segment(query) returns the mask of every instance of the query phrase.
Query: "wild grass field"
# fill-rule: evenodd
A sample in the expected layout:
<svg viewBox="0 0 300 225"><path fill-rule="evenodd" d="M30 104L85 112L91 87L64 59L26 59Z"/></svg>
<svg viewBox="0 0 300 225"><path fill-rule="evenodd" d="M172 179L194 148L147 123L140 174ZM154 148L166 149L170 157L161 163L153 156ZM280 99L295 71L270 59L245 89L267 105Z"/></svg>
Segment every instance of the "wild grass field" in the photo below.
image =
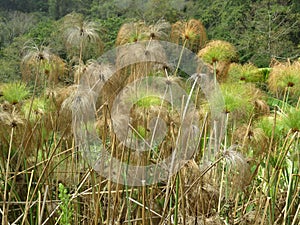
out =
<svg viewBox="0 0 300 225"><path fill-rule="evenodd" d="M281 62L274 60L268 68L258 68L250 63L239 65L237 52L233 44L220 40L208 40L204 27L199 20L179 21L171 25L163 20L153 24L133 22L123 24L118 33L114 54L106 56L116 65L99 60L89 60L88 54L92 51L101 57L103 46L95 24L75 14L69 14L62 22L63 45L71 57L66 62L45 46L39 46L32 42L25 42L21 64L22 80L0 84L0 184L0 216L3 225L10 224L34 225L51 224L69 225L78 224L116 224L145 225L192 224L295 225L300 224L300 96L300 60ZM134 165L137 169L159 164L176 150L180 160L171 174L167 168L162 169L143 185L133 185L132 181L143 176L133 169L124 175L121 170L115 169L112 158L126 165ZM179 66L183 63L189 64L190 58L185 58L184 49L188 49L198 57L199 65L193 65L197 72L191 76ZM172 53L166 51L160 41L171 43L177 47L177 60L175 64L168 58ZM222 107L214 108L214 94L221 93ZM88 140L91 136L102 143L93 150ZM123 104L114 104L120 93L124 93L125 97ZM164 138L156 140L161 130ZM108 154L97 163L104 151ZM159 95L154 90L162 90L163 95ZM157 177L166 173L164 180ZM149 83L142 85L143 77ZM217 111L221 117L215 117ZM138 151L139 146L145 151Z"/></svg>

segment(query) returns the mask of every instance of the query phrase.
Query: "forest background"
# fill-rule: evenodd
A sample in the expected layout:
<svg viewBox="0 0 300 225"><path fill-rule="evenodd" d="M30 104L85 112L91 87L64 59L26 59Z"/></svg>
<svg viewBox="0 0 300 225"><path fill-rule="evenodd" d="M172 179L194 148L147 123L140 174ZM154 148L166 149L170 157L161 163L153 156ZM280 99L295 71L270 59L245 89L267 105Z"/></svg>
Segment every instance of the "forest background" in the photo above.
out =
<svg viewBox="0 0 300 225"><path fill-rule="evenodd" d="M229 1L217 0L144 0L138 1L124 0L120 1L102 0L21 0L0 0L0 81L7 82L21 78L20 67L21 55L20 51L27 40L34 39L37 45L50 46L52 52L57 54L65 60L67 55L63 47L59 45L57 24L62 17L72 12L80 13L88 20L99 22L103 28L101 38L104 43L105 50L111 49L114 45L119 28L125 22L141 20L151 23L164 19L172 23L179 20L192 18L199 19L205 26L209 40L216 39L230 42L237 48L239 55L239 63L251 62L259 67L268 67L272 59L283 61L297 59L300 55L300 0L233 0ZM100 57L95 54L94 58Z"/></svg>

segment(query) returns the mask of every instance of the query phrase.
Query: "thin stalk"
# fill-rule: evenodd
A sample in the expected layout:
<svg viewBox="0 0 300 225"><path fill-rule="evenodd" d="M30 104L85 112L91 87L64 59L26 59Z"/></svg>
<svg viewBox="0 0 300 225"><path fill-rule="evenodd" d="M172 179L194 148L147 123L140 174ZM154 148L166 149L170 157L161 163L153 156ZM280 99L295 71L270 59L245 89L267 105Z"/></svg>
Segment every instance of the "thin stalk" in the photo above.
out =
<svg viewBox="0 0 300 225"><path fill-rule="evenodd" d="M289 87L286 87L284 93L283 101L282 105L283 103L282 107L282 111L285 111L287 107L288 103L289 95Z"/></svg>
<svg viewBox="0 0 300 225"><path fill-rule="evenodd" d="M182 58L183 54L187 41L187 39L185 39L183 44L182 49L180 53L178 61L175 72L174 71L174 75L176 78L178 71Z"/></svg>
<svg viewBox="0 0 300 225"><path fill-rule="evenodd" d="M287 193L285 206L284 210L284 214L283 225L285 225L287 223L287 219L289 206L290 195L292 186L292 183L293 177L292 170L289 178L288 189Z"/></svg>
<svg viewBox="0 0 300 225"><path fill-rule="evenodd" d="M8 178L10 168L9 168L11 153L12 148L12 144L14 133L14 127L12 127L10 136L10 140L8 153L6 167L5 175L5 179L3 199L3 210L2 223L3 225L8 223L8 217L7 219L8 213L8 206L6 209L6 198L7 194Z"/></svg>
<svg viewBox="0 0 300 225"><path fill-rule="evenodd" d="M217 61L213 62L213 68L214 82L215 87L217 84L217 76L216 72L217 68L216 70L217 66L217 62L215 62Z"/></svg>
<svg viewBox="0 0 300 225"><path fill-rule="evenodd" d="M269 203L271 198L269 197L267 197L267 198L264 211L261 222L260 224L263 225L265 224L264 221L267 214L268 206L269 208Z"/></svg>
<svg viewBox="0 0 300 225"><path fill-rule="evenodd" d="M178 173L177 172L176 180L175 199L175 204L174 219L174 224L177 225L178 225L178 216L179 200L179 190L180 178Z"/></svg>
<svg viewBox="0 0 300 225"><path fill-rule="evenodd" d="M25 222L27 217L28 211L30 207L31 201L29 201L29 198L31 187L32 182L33 178L34 170L32 170L31 173L30 179L28 187L26 202L24 215L22 221L21 225L23 225Z"/></svg>
<svg viewBox="0 0 300 225"><path fill-rule="evenodd" d="M142 199L143 203L142 212L142 225L146 225L146 219L145 221L146 217L145 211L146 209L146 189L145 182L143 179L142 183L143 181L142 190Z"/></svg>
<svg viewBox="0 0 300 225"><path fill-rule="evenodd" d="M127 212L127 216L128 224L131 225L131 206L129 198L130 197L128 189L127 180L126 174L124 174L125 189L126 191L125 190L126 196Z"/></svg>
<svg viewBox="0 0 300 225"><path fill-rule="evenodd" d="M293 220L291 225L295 225L298 218L297 219L297 215L300 215L300 204L299 204L297 209Z"/></svg>
<svg viewBox="0 0 300 225"><path fill-rule="evenodd" d="M41 211L39 213L40 216L39 217L38 225L41 225L42 223L43 214L45 209L46 202L48 190L49 186L47 184L46 187L43 200Z"/></svg>
<svg viewBox="0 0 300 225"><path fill-rule="evenodd" d="M130 197L129 196L129 200L138 205L142 207L145 207L145 209L150 211L152 213L160 218L163 218L163 215L161 215L155 211L146 206L145 206L141 203L134 199Z"/></svg>
<svg viewBox="0 0 300 225"><path fill-rule="evenodd" d="M181 196L179 200L180 201L181 199L182 213L183 225L186 225L186 216L185 203L184 188L184 183L182 177L182 175L179 171L180 185L180 190Z"/></svg>
<svg viewBox="0 0 300 225"><path fill-rule="evenodd" d="M225 174L225 167L226 163L224 160L223 163L221 178L220 185L219 193L218 208L218 212L220 215L221 209L222 193L223 189L223 182Z"/></svg>
<svg viewBox="0 0 300 225"><path fill-rule="evenodd" d="M111 214L111 185L112 187L111 182L111 181L112 180L108 179L108 188L107 186L108 194L108 202L106 219L106 220L109 225L109 222Z"/></svg>
<svg viewBox="0 0 300 225"><path fill-rule="evenodd" d="M42 202L41 197L42 199L41 195L41 191L38 191L38 201L37 214L36 212L37 216L39 222L41 219L40 215L41 209L41 200Z"/></svg>
<svg viewBox="0 0 300 225"><path fill-rule="evenodd" d="M226 113L225 125L225 129L224 144L224 153L227 149L227 143L228 139L227 141L228 137L227 139L228 134L227 136L227 130L229 129L227 129L229 117L229 113ZM216 140L217 142L217 139Z"/></svg>

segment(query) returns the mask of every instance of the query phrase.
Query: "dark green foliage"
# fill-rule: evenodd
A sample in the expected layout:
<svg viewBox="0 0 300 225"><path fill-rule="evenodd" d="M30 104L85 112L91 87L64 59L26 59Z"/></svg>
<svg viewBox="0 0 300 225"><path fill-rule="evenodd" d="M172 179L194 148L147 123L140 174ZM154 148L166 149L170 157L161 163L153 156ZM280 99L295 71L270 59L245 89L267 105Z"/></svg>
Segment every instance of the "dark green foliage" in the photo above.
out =
<svg viewBox="0 0 300 225"><path fill-rule="evenodd" d="M24 12L30 12L35 11L46 12L48 8L48 2L44 0L1 0L0 3L0 8L2 8L14 11L16 10Z"/></svg>
<svg viewBox="0 0 300 225"><path fill-rule="evenodd" d="M299 56L299 50L298 46L300 29L299 22L300 11L298 9L300 4L290 1L265 0L253 1L246 0L244 1L232 1L212 0L204 1L196 1L190 5L187 11L190 17L195 17L200 19L206 27L208 35L210 39L220 39L228 41L236 46L239 52L240 60L242 63L247 62L251 62L260 67L268 67L272 58L283 59Z"/></svg>
<svg viewBox="0 0 300 225"><path fill-rule="evenodd" d="M0 12L0 46L4 47L12 43L14 39L15 38L25 34L26 33L35 26L35 25L38 21L39 15L40 17L39 13L23 13L19 11L14 11L12 12L6 11L4 12Z"/></svg>
<svg viewBox="0 0 300 225"><path fill-rule="evenodd" d="M119 27L126 22L140 20L151 23L163 18L171 23L178 20L194 18L200 20L205 26L209 40L215 39L227 41L235 46L239 54L239 63L251 62L258 67L268 67L272 58L280 60L293 59L299 57L300 51L299 47L300 27L300 3L296 0L281 1L275 0L260 0L256 1L244 0L229 1L217 0L175 0L141 0L137 1L129 0L124 1L96 0L81 1L77 0L50 0L46 1L38 0L8 1L0 0L0 48L4 48L13 42L15 38L25 34L26 38L33 39L40 44L50 45L52 51L64 59L68 59L65 48L60 36L59 25L59 19L71 12L82 13L85 19L93 21L99 21L104 29L100 37L104 43L104 50L111 49L114 45L115 40ZM4 66L6 73L13 73L3 63L2 58L0 64ZM8 75L4 75L0 78L7 79ZM13 63L7 61L7 65Z"/></svg>
<svg viewBox="0 0 300 225"><path fill-rule="evenodd" d="M51 37L57 27L57 25L54 20L48 19L50 18L45 18L37 24L28 32L26 36L30 39L34 39L37 44L40 44L47 45L51 43Z"/></svg>
<svg viewBox="0 0 300 225"><path fill-rule="evenodd" d="M20 56L23 45L26 40L24 37L17 37L19 38L15 38L13 43L4 48L0 51L1 56L0 57L0 69L1 67L0 74L0 81L3 82L18 80L21 78L20 67L21 58Z"/></svg>
<svg viewBox="0 0 300 225"><path fill-rule="evenodd" d="M129 20L121 17L113 17L105 19L101 19L98 21L101 26L102 27L104 32L101 34L101 38L105 44L105 49L103 50L109 50L113 48L115 44L115 43L118 33L119 30L122 25L123 24Z"/></svg>

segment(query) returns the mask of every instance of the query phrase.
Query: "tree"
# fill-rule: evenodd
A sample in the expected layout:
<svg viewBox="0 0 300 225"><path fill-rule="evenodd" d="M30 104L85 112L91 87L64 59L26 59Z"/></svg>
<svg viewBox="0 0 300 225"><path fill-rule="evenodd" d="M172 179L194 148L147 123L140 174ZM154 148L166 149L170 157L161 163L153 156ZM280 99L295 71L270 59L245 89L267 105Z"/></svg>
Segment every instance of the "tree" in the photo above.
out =
<svg viewBox="0 0 300 225"><path fill-rule="evenodd" d="M0 8L11 11L20 11L25 12L27 13L36 11L43 12L47 12L48 6L48 5L47 1L41 0L21 0L23 1L15 0L1 0L0 3Z"/></svg>
<svg viewBox="0 0 300 225"><path fill-rule="evenodd" d="M24 34L30 30L37 22L37 18L35 15L21 12L19 11L13 11L11 12L4 12L2 17L0 21L0 26L2 29L0 30L1 44L3 46L7 45L13 42L14 38Z"/></svg>
<svg viewBox="0 0 300 225"><path fill-rule="evenodd" d="M187 11L189 15L200 19L204 24L207 29L209 39L218 39L228 41L235 45L239 52L241 62L252 62L261 67L265 67L269 65L271 58L275 57L279 59L296 56L300 53L298 48L300 28L299 23L299 11L297 11L297 7L299 8L299 1L261 0L252 1L246 0L227 1L217 0L214 1L210 0L204 1L196 1L193 9L190 5Z"/></svg>
<svg viewBox="0 0 300 225"><path fill-rule="evenodd" d="M79 0L48 0L48 11L51 17L55 19L59 19L68 14L74 11L78 12L76 13L81 13L87 15L90 11L92 0L87 0L83 1Z"/></svg>
<svg viewBox="0 0 300 225"><path fill-rule="evenodd" d="M253 4L251 10L246 14L246 18L248 21L248 28L240 38L244 41L241 43L249 43L245 50L252 53L248 59L259 66L268 66L272 58L281 59L285 59L300 54L296 47L296 43L291 42L290 36L295 30L299 30L299 15L292 13L292 5L286 3L279 3L275 0L262 0Z"/></svg>

